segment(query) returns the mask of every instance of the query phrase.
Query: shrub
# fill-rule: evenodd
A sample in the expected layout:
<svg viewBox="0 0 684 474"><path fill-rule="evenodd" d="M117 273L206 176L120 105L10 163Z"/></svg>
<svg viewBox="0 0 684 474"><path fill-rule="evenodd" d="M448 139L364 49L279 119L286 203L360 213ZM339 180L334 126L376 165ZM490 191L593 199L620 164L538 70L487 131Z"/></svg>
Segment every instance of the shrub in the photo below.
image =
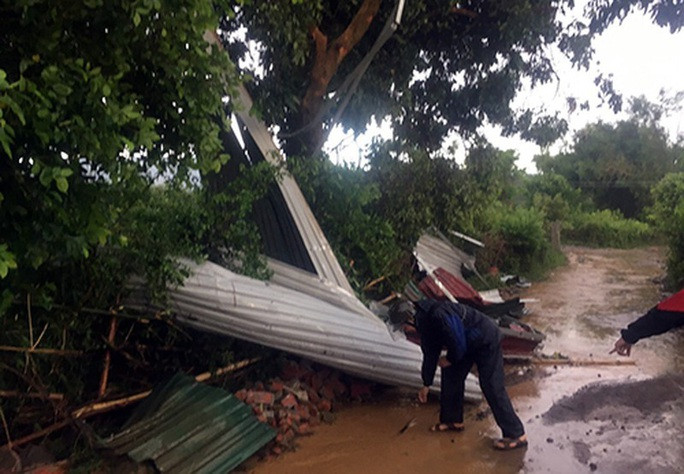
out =
<svg viewBox="0 0 684 474"><path fill-rule="evenodd" d="M626 219L619 212L610 210L574 213L564 224L563 236L566 241L586 245L603 247L626 248L642 245L652 242L654 236L652 228L648 224L635 219Z"/></svg>
<svg viewBox="0 0 684 474"><path fill-rule="evenodd" d="M649 217L654 226L664 233L669 246L668 269L668 276L671 284L676 288L681 287L684 280L684 173L674 173L665 176L652 190L654 205L650 210Z"/></svg>
<svg viewBox="0 0 684 474"><path fill-rule="evenodd" d="M541 275L546 269L560 264L563 258L551 250L544 224L544 216L542 212L536 209L516 208L506 208L498 206L487 211L489 228L485 235L485 249L479 253L478 258L479 263L488 267L495 266L508 272L521 273L535 278Z"/></svg>

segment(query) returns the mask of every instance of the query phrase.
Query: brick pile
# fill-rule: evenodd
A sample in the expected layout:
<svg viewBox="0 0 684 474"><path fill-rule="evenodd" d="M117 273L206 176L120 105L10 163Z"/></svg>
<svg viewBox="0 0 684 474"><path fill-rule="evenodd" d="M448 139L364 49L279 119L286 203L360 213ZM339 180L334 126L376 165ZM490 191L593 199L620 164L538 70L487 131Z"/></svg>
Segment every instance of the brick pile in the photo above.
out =
<svg viewBox="0 0 684 474"><path fill-rule="evenodd" d="M251 406L255 414L260 421L268 424L278 431L275 441L269 445L268 449L271 455L278 455L285 451L290 451L296 449L296 438L311 434L314 428L322 422L332 422L335 405L344 401L368 399L372 394L374 383L348 376L334 369L304 361L287 360L283 366L280 376L267 382L256 382L236 392L234 396Z"/></svg>

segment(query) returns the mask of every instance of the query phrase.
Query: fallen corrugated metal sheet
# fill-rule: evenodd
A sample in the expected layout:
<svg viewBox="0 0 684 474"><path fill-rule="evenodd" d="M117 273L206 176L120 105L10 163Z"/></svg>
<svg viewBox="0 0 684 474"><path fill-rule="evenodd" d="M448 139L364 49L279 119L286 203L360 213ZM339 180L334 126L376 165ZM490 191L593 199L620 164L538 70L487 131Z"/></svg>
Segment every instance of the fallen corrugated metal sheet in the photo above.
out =
<svg viewBox="0 0 684 474"><path fill-rule="evenodd" d="M212 263L197 265L188 262L192 274L182 286L169 290L169 301L178 319L182 322L208 331L242 339L292 353L367 379L393 385L422 386L420 375L422 352L401 334L391 333L387 326L357 299L329 244L294 179L286 171L278 183L278 192L271 196L272 200L263 203L263 214L255 217L262 220L261 232L272 230L274 235L264 236L272 241L274 253L288 257L289 264L273 259L268 260L274 275L271 282L264 282L239 275ZM282 165L282 159L265 124L249 114L253 103L244 87L239 88L241 106L236 110L245 144L247 163L264 159L275 165ZM468 376L466 396L471 401L482 397L474 376ZM280 246L279 239L288 239L293 245L291 251L298 254L289 258L287 245ZM139 294L134 294L139 306L145 306ZM230 145L237 148L237 141L232 139ZM300 268L293 266L304 261ZM239 153L239 147L232 151Z"/></svg>
<svg viewBox="0 0 684 474"><path fill-rule="evenodd" d="M419 347L402 337L393 337L385 323L375 316L370 317L358 310L270 282L260 281L234 273L213 263L189 264L192 274L182 286L169 292L169 301L179 321L201 329L242 339L285 351L336 368L352 375L387 384L414 387L422 387L420 373L422 354ZM468 376L466 396L469 400L479 400L481 396L476 377ZM435 380L435 388L439 388L439 380Z"/></svg>
<svg viewBox="0 0 684 474"><path fill-rule="evenodd" d="M327 240L299 188L297 184L289 173L285 172L278 184L287 205L318 275L336 284L351 293L353 291ZM277 166L282 164L282 158L279 151L273 142L271 135L264 123L250 114L253 103L247 91L243 86L239 86L239 101L241 105L235 112L249 133L264 158L270 163Z"/></svg>
<svg viewBox="0 0 684 474"><path fill-rule="evenodd" d="M368 309L354 294L326 279L292 266L273 259L267 259L268 265L273 273L269 281L280 285L318 298L334 305L340 305L361 315L377 320L377 316Z"/></svg>
<svg viewBox="0 0 684 474"><path fill-rule="evenodd" d="M105 446L120 454L126 454L137 462L151 460L161 473L200 473L229 472L275 437L276 433L271 427L258 421L249 407L224 390L198 383L190 377L178 374L163 385L156 388L149 397L139 406L124 430L104 441Z"/></svg>
<svg viewBox="0 0 684 474"><path fill-rule="evenodd" d="M452 274L463 277L461 268L463 264L467 269L475 270L475 257L469 255L455 246L442 234L435 230L430 233L426 233L421 236L416 244L413 253L423 270L429 273L433 272L436 268L441 267L445 269Z"/></svg>

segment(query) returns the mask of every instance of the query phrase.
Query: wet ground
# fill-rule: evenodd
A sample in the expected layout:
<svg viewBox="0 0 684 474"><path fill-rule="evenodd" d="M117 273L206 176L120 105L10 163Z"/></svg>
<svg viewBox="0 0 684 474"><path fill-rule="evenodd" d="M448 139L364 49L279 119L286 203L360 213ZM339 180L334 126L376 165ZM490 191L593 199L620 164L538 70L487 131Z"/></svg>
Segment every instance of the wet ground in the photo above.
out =
<svg viewBox="0 0 684 474"><path fill-rule="evenodd" d="M631 351L635 366L593 365L578 367L556 366L508 367L511 384L508 389L514 404L527 429L530 445L527 449L504 453L491 450L491 439L500 435L484 404L467 408L465 433L431 433L427 430L438 418L438 403L435 398L426 405L417 405L413 391L390 389L379 401L340 408L332 424L320 426L312 436L301 439L298 450L271 461L248 465L248 471L256 473L339 473L358 472L391 473L437 472L488 473L572 473L583 472L618 473L633 472L684 473L684 331L677 331L639 342ZM545 282L534 284L523 296L537 301L526 305L533 313L523 319L548 335L541 352L548 354L559 353L580 360L619 360L607 354L619 335L618 330L643 313L660 299L659 286L653 281L663 274L663 249L610 250L567 247L568 265L558 270Z"/></svg>

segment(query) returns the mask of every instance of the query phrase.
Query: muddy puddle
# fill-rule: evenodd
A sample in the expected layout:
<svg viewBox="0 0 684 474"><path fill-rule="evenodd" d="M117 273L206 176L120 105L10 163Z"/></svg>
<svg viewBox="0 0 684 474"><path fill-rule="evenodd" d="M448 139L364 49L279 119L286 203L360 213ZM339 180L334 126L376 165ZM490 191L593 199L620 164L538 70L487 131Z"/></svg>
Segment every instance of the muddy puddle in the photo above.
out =
<svg viewBox="0 0 684 474"><path fill-rule="evenodd" d="M354 404L337 409L334 422L317 428L314 434L300 440L298 449L267 462L249 462L244 469L254 473L340 473L361 472L384 473L446 472L473 473L574 473L583 472L618 473L633 472L684 473L684 331L677 331L639 342L632 351L633 366L593 365L579 367L555 366L508 366L509 393L527 431L530 442L528 449L502 453L491 449L491 441L499 432L484 404L467 407L466 432L432 434L427 430L437 420L439 408L436 397L425 405L416 404L414 391L391 389L373 403ZM522 295L535 301L526 305L533 312L523 319L548 335L541 352L548 354L558 353L582 360L619 360L607 354L619 335L618 330L643 313L660 299L659 286L653 281L663 274L663 249L610 250L567 247L568 266L558 270L545 282L535 284Z"/></svg>

